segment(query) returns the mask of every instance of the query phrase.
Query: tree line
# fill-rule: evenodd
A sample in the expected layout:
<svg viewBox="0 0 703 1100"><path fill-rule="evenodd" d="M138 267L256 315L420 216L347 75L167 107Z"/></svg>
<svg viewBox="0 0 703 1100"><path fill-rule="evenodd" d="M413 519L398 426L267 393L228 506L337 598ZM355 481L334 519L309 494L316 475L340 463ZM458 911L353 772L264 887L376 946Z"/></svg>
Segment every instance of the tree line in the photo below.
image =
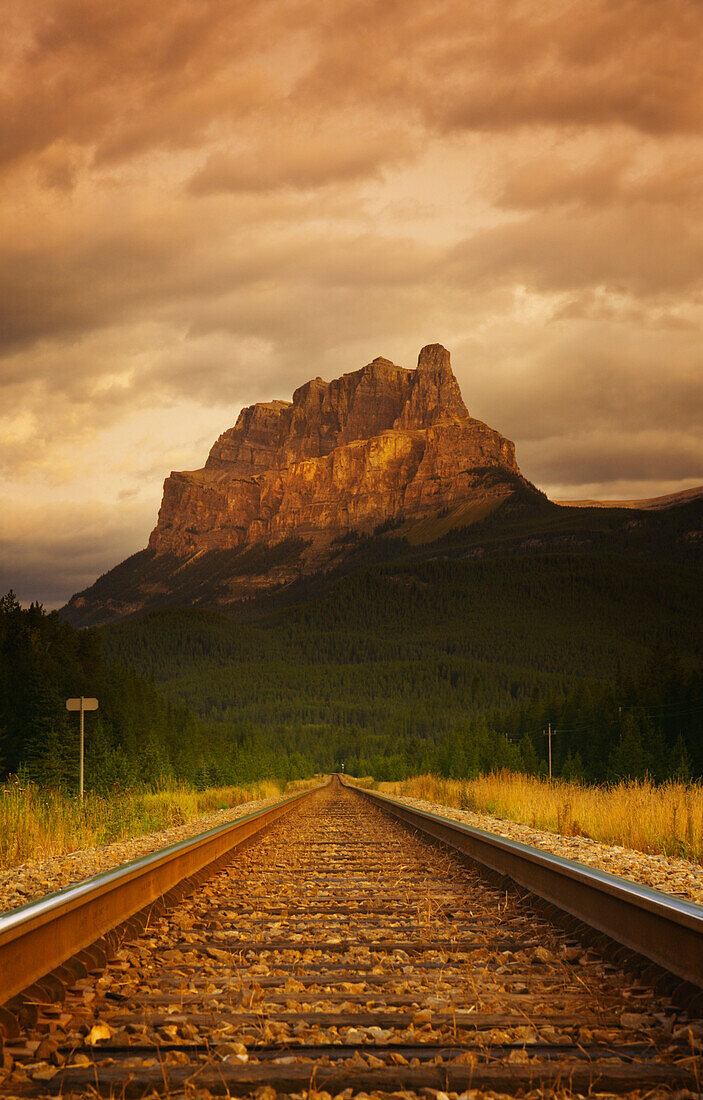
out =
<svg viewBox="0 0 703 1100"><path fill-rule="evenodd" d="M36 604L24 610L10 592L0 602L0 766L5 774L21 772L45 784L75 786L77 765L77 719L65 710L66 697L98 696L101 709L86 718L86 783L100 790L174 778L205 786L273 776L287 778L337 770L389 779L426 771L460 777L505 767L541 775L547 772L547 730L551 724L553 774L602 782L627 776L697 777L703 774L703 620L698 570L683 563L671 566L608 555L546 554L485 560L438 560L375 565L338 580L308 602L243 622L201 609L156 611L97 630L80 631Z"/></svg>

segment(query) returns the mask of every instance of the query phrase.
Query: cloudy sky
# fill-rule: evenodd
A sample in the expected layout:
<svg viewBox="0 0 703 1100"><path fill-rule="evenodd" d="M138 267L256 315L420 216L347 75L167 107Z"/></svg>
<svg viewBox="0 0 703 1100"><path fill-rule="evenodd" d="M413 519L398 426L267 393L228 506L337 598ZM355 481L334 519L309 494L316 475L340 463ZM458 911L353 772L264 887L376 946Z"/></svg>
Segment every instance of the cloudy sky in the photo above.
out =
<svg viewBox="0 0 703 1100"><path fill-rule="evenodd" d="M210 444L248 402L285 396L310 376L335 377L381 355L413 367L421 345L438 340L448 346L469 410L515 440L522 472L559 498L647 496L703 483L703 217L703 8L697 0L215 0L4 0L0 58L0 587L54 606L147 541L168 471L202 466Z"/></svg>

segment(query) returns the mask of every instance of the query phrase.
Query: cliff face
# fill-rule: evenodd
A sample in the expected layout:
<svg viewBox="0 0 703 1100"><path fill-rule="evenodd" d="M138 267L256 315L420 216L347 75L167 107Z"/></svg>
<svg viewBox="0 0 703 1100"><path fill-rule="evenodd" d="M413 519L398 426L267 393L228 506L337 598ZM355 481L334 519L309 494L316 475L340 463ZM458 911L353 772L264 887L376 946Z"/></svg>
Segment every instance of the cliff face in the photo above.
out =
<svg viewBox="0 0 703 1100"><path fill-rule="evenodd" d="M384 552L381 546L367 546L357 537L387 524L411 546L432 541L482 519L508 499L518 507L525 494L531 502L540 495L519 475L512 442L468 414L445 349L437 344L422 348L416 370L405 369L382 358L328 383L316 378L297 389L291 401L271 401L243 409L234 426L219 436L202 470L172 473L166 480L158 521L146 548L120 564L70 600L63 612L75 625L98 625L148 608L193 606L233 609L251 601L274 599L306 578L344 572L367 553Z"/></svg>
<svg viewBox="0 0 703 1100"><path fill-rule="evenodd" d="M416 371L405 369L381 358L328 384L318 377L295 391L292 402L278 401L253 405L242 411L234 427L224 432L214 444L203 470L173 473L166 480L157 524L148 543L152 552L188 557L201 551L243 548L257 544L274 544L291 537L324 543L352 531L368 531L388 520L420 518L485 497L485 468L519 473L512 443L468 413L451 368L448 351L436 343L421 350Z"/></svg>

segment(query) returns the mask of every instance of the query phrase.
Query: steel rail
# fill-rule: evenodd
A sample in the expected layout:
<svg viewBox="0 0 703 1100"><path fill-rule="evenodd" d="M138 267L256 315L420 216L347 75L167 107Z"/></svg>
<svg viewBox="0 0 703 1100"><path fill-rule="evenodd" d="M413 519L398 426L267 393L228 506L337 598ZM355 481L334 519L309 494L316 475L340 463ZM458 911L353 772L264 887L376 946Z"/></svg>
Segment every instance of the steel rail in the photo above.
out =
<svg viewBox="0 0 703 1100"><path fill-rule="evenodd" d="M415 829L437 839L497 873L507 877L524 889L685 982L703 989L703 906L662 892L621 877L548 852L408 805L386 795L355 786L343 780L344 785Z"/></svg>
<svg viewBox="0 0 703 1100"><path fill-rule="evenodd" d="M303 800L313 796L327 785L328 781L314 788L291 796L273 805L121 865L0 915L0 1006L43 980L56 989L56 983L50 976L97 943L106 935L175 889L186 880L205 871L252 836L269 826ZM60 982L71 977L70 969L58 975Z"/></svg>

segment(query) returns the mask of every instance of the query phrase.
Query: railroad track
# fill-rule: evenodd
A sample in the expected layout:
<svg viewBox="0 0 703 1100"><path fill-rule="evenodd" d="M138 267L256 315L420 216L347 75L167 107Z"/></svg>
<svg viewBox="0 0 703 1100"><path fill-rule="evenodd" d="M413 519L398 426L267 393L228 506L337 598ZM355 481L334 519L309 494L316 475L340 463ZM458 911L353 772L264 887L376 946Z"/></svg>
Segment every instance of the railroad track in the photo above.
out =
<svg viewBox="0 0 703 1100"><path fill-rule="evenodd" d="M249 842L189 895L170 905L156 904L69 965L9 1004L24 1025L16 1028L6 1012L4 1058L13 1068L0 1087L0 1095L251 1095L270 1100L277 1094L438 1091L452 1095L474 1089L518 1094L532 1089L619 1094L699 1093L703 1087L703 1022L660 991L610 963L584 937L549 920L522 890L487 874L474 862L388 816L394 806L375 803L336 782L283 808L276 820L256 815L266 827L257 837L249 825ZM59 1000L47 1004L52 981ZM4 928L0 918L0 963Z"/></svg>

